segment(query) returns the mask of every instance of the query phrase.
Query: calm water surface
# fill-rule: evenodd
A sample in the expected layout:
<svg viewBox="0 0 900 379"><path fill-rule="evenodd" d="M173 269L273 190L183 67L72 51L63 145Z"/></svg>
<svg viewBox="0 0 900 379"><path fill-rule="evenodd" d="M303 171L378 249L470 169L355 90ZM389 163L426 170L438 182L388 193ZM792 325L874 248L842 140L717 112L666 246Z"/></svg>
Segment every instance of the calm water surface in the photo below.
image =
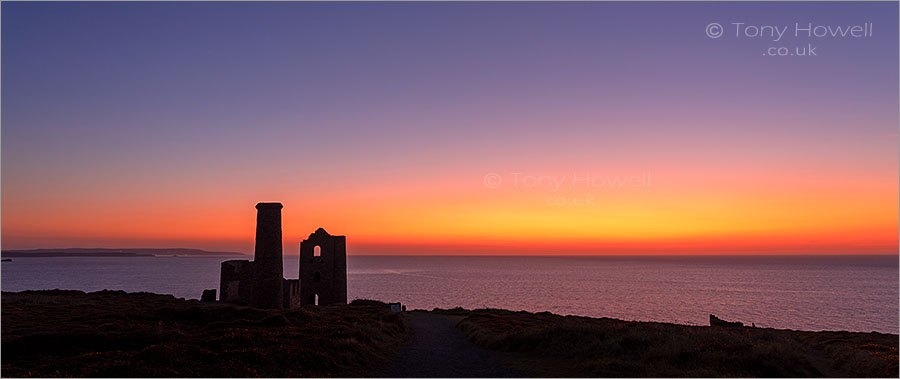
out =
<svg viewBox="0 0 900 379"><path fill-rule="evenodd" d="M725 319L753 322L758 326L811 330L842 330L898 333L898 256L732 257L443 257L349 256L348 297L402 302L410 308L487 307L626 319L705 325L711 312ZM220 262L233 258L213 257L153 257L107 258L80 257L76 258L14 258L13 262L2 262L2 290L55 289L147 291L197 299L204 288L218 288ZM299 265L295 255L285 257L285 277L296 279Z"/></svg>

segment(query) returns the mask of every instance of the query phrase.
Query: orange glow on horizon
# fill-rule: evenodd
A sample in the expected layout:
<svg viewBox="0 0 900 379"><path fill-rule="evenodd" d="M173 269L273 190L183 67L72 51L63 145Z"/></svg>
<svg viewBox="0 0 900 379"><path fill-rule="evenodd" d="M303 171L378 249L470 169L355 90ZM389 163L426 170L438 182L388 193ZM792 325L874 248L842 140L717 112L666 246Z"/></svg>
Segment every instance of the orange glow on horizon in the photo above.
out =
<svg viewBox="0 0 900 379"><path fill-rule="evenodd" d="M350 188L334 191L313 188L298 194L279 193L260 199L244 194L219 194L195 198L179 197L177 201L153 202L153 198L139 199L147 204L138 210L122 199L119 207L86 203L49 204L58 208L36 213L34 207L5 204L3 222L4 248L71 247L188 247L252 253L256 201L283 201L284 254L295 254L297 243L321 225L334 234L347 235L350 254L550 255L667 254L898 254L898 202L896 177L848 183L831 182L826 188L822 178L811 176L798 179L767 177L789 188L758 184L759 176L721 177L712 183L699 182L701 174L654 172L652 185L643 187L552 190L520 187L487 188L472 175ZM548 199L580 197L587 203L561 207ZM115 198L105 204L116 205Z"/></svg>

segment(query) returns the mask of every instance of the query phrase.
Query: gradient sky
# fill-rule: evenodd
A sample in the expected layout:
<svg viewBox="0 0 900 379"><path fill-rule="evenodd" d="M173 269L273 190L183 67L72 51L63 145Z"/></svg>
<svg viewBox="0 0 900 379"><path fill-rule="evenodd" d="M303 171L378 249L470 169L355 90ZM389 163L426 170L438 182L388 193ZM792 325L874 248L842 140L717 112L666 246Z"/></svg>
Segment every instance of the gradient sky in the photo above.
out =
<svg viewBox="0 0 900 379"><path fill-rule="evenodd" d="M285 253L296 253L298 242L318 227L347 236L350 254L595 254L898 253L898 3L355 3L2 3L2 245L3 249L61 247L185 247L252 252L256 202L283 201ZM732 22L760 25L844 25L873 23L871 38L752 38L736 35ZM573 177L641 177L635 186L586 185ZM803 47L815 45L817 56L764 57L767 47ZM711 21L726 26L722 38L708 38L705 31ZM563 183L557 191L549 183L551 176ZM525 176L547 178L532 186Z"/></svg>

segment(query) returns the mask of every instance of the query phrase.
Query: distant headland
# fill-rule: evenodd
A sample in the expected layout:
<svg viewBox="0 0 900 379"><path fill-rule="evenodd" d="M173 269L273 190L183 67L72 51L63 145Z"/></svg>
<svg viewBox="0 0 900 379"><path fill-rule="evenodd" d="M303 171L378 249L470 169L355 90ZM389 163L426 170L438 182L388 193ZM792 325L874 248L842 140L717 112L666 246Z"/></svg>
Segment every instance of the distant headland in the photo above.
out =
<svg viewBox="0 0 900 379"><path fill-rule="evenodd" d="M63 248L61 249L42 249L20 250L3 250L0 254L4 258L55 257L136 257L159 256L243 256L246 254L234 252L223 252L207 251L198 249L178 248L125 248L121 249L111 248Z"/></svg>

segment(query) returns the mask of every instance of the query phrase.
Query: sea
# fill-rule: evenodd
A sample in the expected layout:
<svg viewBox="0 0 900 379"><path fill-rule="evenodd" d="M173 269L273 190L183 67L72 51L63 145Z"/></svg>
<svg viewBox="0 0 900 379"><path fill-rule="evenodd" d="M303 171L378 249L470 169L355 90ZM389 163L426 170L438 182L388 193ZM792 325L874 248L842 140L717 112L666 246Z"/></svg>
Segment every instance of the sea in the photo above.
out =
<svg viewBox="0 0 900 379"><path fill-rule="evenodd" d="M350 255L348 259L348 299L373 299L389 302L400 302L410 309L455 308L494 308L643 321L654 321L693 325L708 325L709 313L728 320L764 327L817 331L822 330L898 333L898 266L898 256L596 256L585 257L497 256L372 256ZM153 256L149 257L82 257L14 258L12 262L2 262L1 291L16 291L50 289L146 291L197 300L204 289L218 289L220 263L235 257ZM298 256L285 256L285 278L298 278Z"/></svg>

